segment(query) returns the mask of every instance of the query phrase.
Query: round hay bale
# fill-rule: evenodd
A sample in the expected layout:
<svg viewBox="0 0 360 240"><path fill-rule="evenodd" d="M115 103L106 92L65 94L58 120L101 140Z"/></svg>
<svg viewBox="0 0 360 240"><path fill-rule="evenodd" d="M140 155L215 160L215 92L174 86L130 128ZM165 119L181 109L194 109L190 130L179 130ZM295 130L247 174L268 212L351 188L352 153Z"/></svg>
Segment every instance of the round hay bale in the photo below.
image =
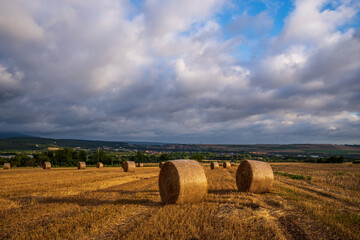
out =
<svg viewBox="0 0 360 240"><path fill-rule="evenodd" d="M232 162L229 164L232 166L236 166L236 163Z"/></svg>
<svg viewBox="0 0 360 240"><path fill-rule="evenodd" d="M135 167L136 169L135 162L131 161L127 161L125 162L124 163L123 168L124 172L135 172Z"/></svg>
<svg viewBox="0 0 360 240"><path fill-rule="evenodd" d="M121 164L123 169L124 169L125 162L121 162L123 163Z"/></svg>
<svg viewBox="0 0 360 240"><path fill-rule="evenodd" d="M205 197L207 193L208 189L208 184L204 169L200 163L194 160L174 160L165 162L160 171L159 178L159 188L162 201L166 204L185 203L201 202Z"/></svg>
<svg viewBox="0 0 360 240"><path fill-rule="evenodd" d="M231 163L229 162L223 162L223 168L226 168L231 167Z"/></svg>
<svg viewBox="0 0 360 240"><path fill-rule="evenodd" d="M97 169L98 168L103 168L103 163L99 162L96 164Z"/></svg>
<svg viewBox="0 0 360 240"><path fill-rule="evenodd" d="M78 162L77 164L77 168L80 169L86 169L86 163L84 162Z"/></svg>
<svg viewBox="0 0 360 240"><path fill-rule="evenodd" d="M164 162L160 162L159 164L159 168L163 168L161 167L166 163Z"/></svg>
<svg viewBox="0 0 360 240"><path fill-rule="evenodd" d="M239 166L237 170L236 177L236 183L239 191L257 193L262 193L269 192L273 185L274 178L273 171L271 167L268 163L259 161L249 160L244 160Z"/></svg>
<svg viewBox="0 0 360 240"><path fill-rule="evenodd" d="M136 167L143 167L144 166L143 163L138 163L137 162Z"/></svg>
<svg viewBox="0 0 360 240"><path fill-rule="evenodd" d="M3 168L4 170L8 170L11 169L11 164L9 163L4 163Z"/></svg>
<svg viewBox="0 0 360 240"><path fill-rule="evenodd" d="M210 167L212 170L216 168L219 168L219 163L217 162L211 162Z"/></svg>
<svg viewBox="0 0 360 240"><path fill-rule="evenodd" d="M51 169L51 163L49 162L44 162L43 165L43 169Z"/></svg>

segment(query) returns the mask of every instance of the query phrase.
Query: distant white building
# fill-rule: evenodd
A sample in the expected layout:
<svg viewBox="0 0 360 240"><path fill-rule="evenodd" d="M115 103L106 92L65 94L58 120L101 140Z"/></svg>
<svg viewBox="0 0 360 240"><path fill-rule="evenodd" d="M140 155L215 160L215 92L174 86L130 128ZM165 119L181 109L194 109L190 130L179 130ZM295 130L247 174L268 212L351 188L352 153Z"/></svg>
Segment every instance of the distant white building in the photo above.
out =
<svg viewBox="0 0 360 240"><path fill-rule="evenodd" d="M0 155L1 159L2 158L10 159L15 157L15 155Z"/></svg>

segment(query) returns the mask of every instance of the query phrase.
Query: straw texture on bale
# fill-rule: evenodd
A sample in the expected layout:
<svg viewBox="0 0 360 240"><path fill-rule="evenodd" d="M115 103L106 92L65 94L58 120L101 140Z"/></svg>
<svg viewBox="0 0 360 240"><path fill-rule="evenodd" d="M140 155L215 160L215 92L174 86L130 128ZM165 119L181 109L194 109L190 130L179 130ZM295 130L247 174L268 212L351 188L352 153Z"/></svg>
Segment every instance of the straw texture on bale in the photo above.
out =
<svg viewBox="0 0 360 240"><path fill-rule="evenodd" d="M166 163L164 162L160 162L159 164L159 168L163 168L161 167Z"/></svg>
<svg viewBox="0 0 360 240"><path fill-rule="evenodd" d="M212 169L219 168L219 163L217 162L211 162L210 167Z"/></svg>
<svg viewBox="0 0 360 240"><path fill-rule="evenodd" d="M260 193L270 192L273 185L274 178L273 171L271 167L268 163L259 161L247 160L242 161L237 170L236 177L236 183L239 191L245 192Z"/></svg>
<svg viewBox="0 0 360 240"><path fill-rule="evenodd" d="M231 163L229 162L223 162L223 168L226 168L231 167Z"/></svg>
<svg viewBox="0 0 360 240"><path fill-rule="evenodd" d="M5 170L11 169L11 164L9 163L4 163L3 168Z"/></svg>
<svg viewBox="0 0 360 240"><path fill-rule="evenodd" d="M139 167L143 167L144 166L143 163L137 163L136 166Z"/></svg>
<svg viewBox="0 0 360 240"><path fill-rule="evenodd" d="M122 168L124 168L125 162L122 162Z"/></svg>
<svg viewBox="0 0 360 240"><path fill-rule="evenodd" d="M205 197L207 193L208 189L208 184L204 169L200 163L194 160L174 160L165 162L160 171L159 178L159 185L160 195L162 200L164 204L187 203L192 203L201 202Z"/></svg>
<svg viewBox="0 0 360 240"><path fill-rule="evenodd" d="M135 172L135 167L136 169L135 162L131 161L127 161L125 162L124 163L123 168L124 172Z"/></svg>
<svg viewBox="0 0 360 240"><path fill-rule="evenodd" d="M84 162L78 162L77 164L77 168L80 169L86 169L86 163Z"/></svg>
<svg viewBox="0 0 360 240"><path fill-rule="evenodd" d="M49 162L44 162L43 165L43 169L51 169L51 163Z"/></svg>
<svg viewBox="0 0 360 240"><path fill-rule="evenodd" d="M96 164L97 169L98 168L103 168L103 163L99 162Z"/></svg>

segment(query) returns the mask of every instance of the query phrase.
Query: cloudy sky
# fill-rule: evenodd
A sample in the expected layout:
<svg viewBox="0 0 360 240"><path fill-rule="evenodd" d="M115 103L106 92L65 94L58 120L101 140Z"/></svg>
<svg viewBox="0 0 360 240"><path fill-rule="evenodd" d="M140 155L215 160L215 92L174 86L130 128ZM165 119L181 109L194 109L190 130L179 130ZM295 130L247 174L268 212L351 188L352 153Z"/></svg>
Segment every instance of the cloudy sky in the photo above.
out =
<svg viewBox="0 0 360 240"><path fill-rule="evenodd" d="M152 141L190 143L360 143L360 2L356 0L331 1L323 0L299 0L295 1L257 0L244 1L228 0L103 0L0 0L0 132L17 132L45 137L110 140Z"/></svg>

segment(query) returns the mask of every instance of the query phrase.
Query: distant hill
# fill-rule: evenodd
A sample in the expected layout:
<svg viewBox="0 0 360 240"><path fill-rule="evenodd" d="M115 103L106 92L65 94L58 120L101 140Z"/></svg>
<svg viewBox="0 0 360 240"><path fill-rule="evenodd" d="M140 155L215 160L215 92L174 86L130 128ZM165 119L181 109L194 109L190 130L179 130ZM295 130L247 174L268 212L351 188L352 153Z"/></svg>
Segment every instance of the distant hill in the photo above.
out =
<svg viewBox="0 0 360 240"><path fill-rule="evenodd" d="M0 132L0 139L5 139L17 137L35 137L33 136L27 135L19 133L9 132Z"/></svg>
<svg viewBox="0 0 360 240"><path fill-rule="evenodd" d="M84 149L93 149L103 147L108 147L113 149L120 148L129 147L128 143L120 142L94 141L86 140L62 139L57 139L34 137L11 137L13 138L0 139L0 150L43 150L49 147L57 147L64 148L62 147L74 148L78 147Z"/></svg>
<svg viewBox="0 0 360 240"><path fill-rule="evenodd" d="M360 156L360 145L319 144L255 144L251 145L221 144L175 144L155 142L133 142L101 141L69 139L57 139L23 136L12 137L0 139L0 151L29 150L44 150L50 148L62 148L66 147L68 148L95 149L100 148L112 151L116 149L134 150L160 152L207 152L222 153L226 154L230 153L237 154L251 154L289 156L314 156L319 155L323 156L332 155L347 155ZM4 134L1 136L13 136L10 134Z"/></svg>

